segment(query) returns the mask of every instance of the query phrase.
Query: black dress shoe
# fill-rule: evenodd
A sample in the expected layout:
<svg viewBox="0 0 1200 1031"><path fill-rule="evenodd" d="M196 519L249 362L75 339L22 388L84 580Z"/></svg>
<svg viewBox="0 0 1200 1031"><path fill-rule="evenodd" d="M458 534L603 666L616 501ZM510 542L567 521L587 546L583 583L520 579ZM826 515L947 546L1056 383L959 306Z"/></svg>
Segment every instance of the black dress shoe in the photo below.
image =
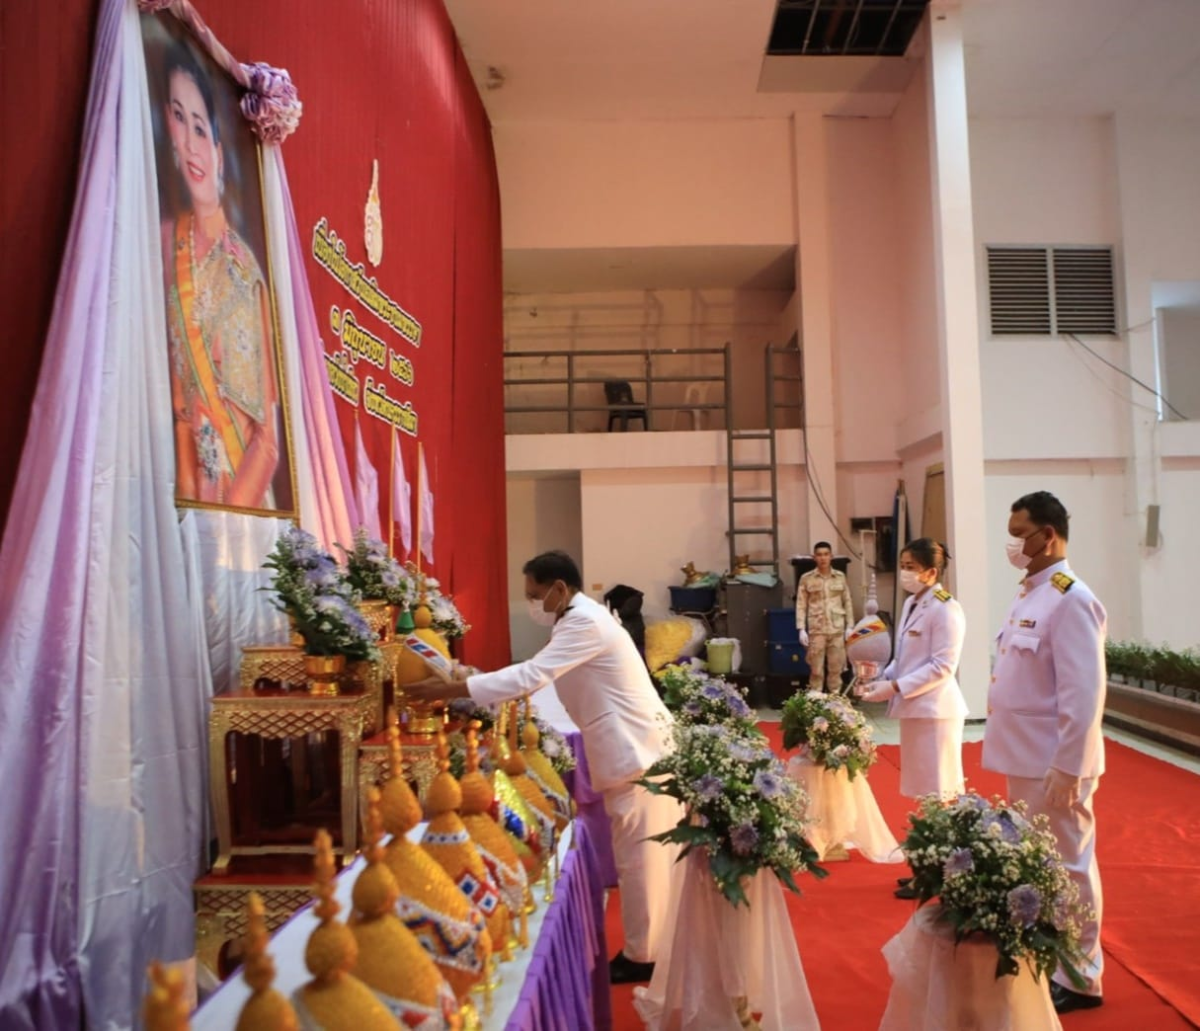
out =
<svg viewBox="0 0 1200 1031"><path fill-rule="evenodd" d="M1060 1015L1078 1010L1085 1010L1097 1008L1103 1004L1102 996L1095 996L1076 992L1061 985L1056 982L1052 982L1050 987L1051 997L1056 1013Z"/></svg>
<svg viewBox="0 0 1200 1031"><path fill-rule="evenodd" d="M650 982L654 971L654 963L645 963L632 961L621 951L610 962L609 967L610 983L614 985Z"/></svg>
<svg viewBox="0 0 1200 1031"><path fill-rule="evenodd" d="M894 897L905 900L915 900L919 897L917 891L911 882L901 886L894 891Z"/></svg>
<svg viewBox="0 0 1200 1031"><path fill-rule="evenodd" d="M897 882L896 882L899 887L903 887L908 885L912 883L913 877L903 877L901 878L897 878Z"/></svg>

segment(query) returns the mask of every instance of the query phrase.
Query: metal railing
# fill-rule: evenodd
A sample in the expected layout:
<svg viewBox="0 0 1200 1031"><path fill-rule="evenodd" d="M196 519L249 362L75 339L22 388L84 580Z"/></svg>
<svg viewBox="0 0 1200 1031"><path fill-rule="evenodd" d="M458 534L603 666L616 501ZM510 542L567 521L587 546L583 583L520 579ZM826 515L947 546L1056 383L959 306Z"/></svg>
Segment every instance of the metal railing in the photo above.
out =
<svg viewBox="0 0 1200 1031"><path fill-rule="evenodd" d="M609 417L609 427L615 418L642 420L645 430L657 429L655 413L722 413L721 424L710 428L723 429L728 423L732 401L730 346L715 348L640 350L593 350L517 351L505 352L505 416L565 416L565 432L582 432L579 416L600 413ZM605 383L628 383L633 391L633 401L597 403L597 396L602 397ZM545 366L555 363L554 375L509 375L514 365L534 360ZM702 366L719 366L720 374L708 372L669 373L661 366L683 359ZM697 398L688 399L686 387L720 383L720 402L709 401L706 386ZM530 404L520 394L536 393L549 388L559 395L554 403ZM637 371L614 371L620 365ZM696 416L692 417L692 428L698 428ZM684 384L684 391L669 389ZM644 398L638 399L639 386Z"/></svg>

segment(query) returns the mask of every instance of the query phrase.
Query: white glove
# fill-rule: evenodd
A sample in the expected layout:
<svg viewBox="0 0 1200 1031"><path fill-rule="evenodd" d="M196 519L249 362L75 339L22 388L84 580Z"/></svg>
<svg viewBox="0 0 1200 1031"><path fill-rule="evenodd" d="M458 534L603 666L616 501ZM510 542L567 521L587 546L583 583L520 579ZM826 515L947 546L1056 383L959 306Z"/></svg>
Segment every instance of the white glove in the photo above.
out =
<svg viewBox="0 0 1200 1031"><path fill-rule="evenodd" d="M799 640L802 646L806 648L809 646L809 636L807 630L803 628L799 628Z"/></svg>

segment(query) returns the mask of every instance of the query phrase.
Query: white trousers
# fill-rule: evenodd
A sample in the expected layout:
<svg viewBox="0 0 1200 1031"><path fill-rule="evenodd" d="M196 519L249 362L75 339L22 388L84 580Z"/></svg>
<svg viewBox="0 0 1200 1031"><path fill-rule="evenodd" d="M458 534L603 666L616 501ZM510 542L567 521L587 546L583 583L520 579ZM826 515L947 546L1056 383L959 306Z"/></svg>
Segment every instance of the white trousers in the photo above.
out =
<svg viewBox="0 0 1200 1031"><path fill-rule="evenodd" d="M645 840L650 836L669 830L679 823L683 815L682 807L675 799L650 793L640 786L629 784L604 792L603 797L610 823L615 864L618 873L625 956L636 962L654 962L666 929L672 870L679 851L677 846Z"/></svg>
<svg viewBox="0 0 1200 1031"><path fill-rule="evenodd" d="M1081 780L1079 800L1072 807L1052 807L1047 804L1041 779L1011 777L1007 777L1010 802L1021 800L1027 802L1029 815L1045 814L1048 818L1064 863L1072 879L1079 887L1081 906L1094 910L1094 918L1084 921L1081 926L1081 948L1087 960L1080 971L1088 984L1082 991L1086 994L1098 996L1102 994L1101 980L1103 961L1100 939L1102 907L1102 890L1095 850L1095 819L1093 809L1093 799L1099 780L1095 778ZM1080 991L1060 968L1053 976L1054 981L1073 991Z"/></svg>

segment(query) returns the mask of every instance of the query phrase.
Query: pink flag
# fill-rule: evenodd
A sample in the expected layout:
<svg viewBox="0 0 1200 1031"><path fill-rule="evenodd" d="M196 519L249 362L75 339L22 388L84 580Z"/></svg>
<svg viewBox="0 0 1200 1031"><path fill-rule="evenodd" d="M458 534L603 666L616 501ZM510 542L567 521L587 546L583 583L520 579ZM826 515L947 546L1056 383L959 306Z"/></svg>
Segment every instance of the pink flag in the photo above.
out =
<svg viewBox="0 0 1200 1031"><path fill-rule="evenodd" d="M423 448L419 448L419 460L420 464L419 473L421 517L420 526L420 549L426 561L432 564L434 560L433 546L434 542L434 499L429 480Z"/></svg>
<svg viewBox="0 0 1200 1031"><path fill-rule="evenodd" d="M355 426L355 491L361 524L372 538L380 539L380 528L378 475L366 451L360 425L356 419Z"/></svg>
<svg viewBox="0 0 1200 1031"><path fill-rule="evenodd" d="M406 477L401 447L398 441L393 441L394 458L392 476L392 495L393 517L400 530L400 539L406 556L412 549L412 522L411 489Z"/></svg>

